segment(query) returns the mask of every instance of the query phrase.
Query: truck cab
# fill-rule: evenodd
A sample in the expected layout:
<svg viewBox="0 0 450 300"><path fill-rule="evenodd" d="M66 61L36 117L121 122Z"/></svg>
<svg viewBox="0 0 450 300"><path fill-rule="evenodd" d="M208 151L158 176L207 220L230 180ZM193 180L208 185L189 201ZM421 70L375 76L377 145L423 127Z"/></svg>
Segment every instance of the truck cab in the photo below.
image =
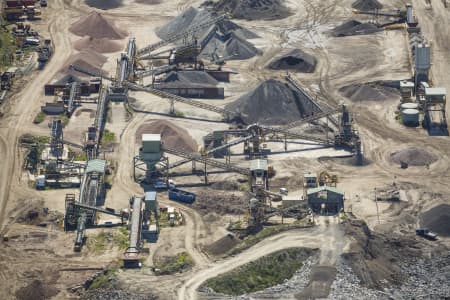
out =
<svg viewBox="0 0 450 300"><path fill-rule="evenodd" d="M437 240L437 234L433 232L432 232L427 228L419 228L417 229L416 230L416 235L421 236L427 239L432 240Z"/></svg>

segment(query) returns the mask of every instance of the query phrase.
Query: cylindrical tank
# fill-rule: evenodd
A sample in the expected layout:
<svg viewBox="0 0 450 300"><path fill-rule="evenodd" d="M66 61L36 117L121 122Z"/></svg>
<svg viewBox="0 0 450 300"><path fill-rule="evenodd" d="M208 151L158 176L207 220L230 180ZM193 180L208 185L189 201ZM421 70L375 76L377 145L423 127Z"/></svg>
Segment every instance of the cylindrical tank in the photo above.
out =
<svg viewBox="0 0 450 300"><path fill-rule="evenodd" d="M419 44L415 47L414 60L415 69L418 70L427 70L429 69L431 65L430 54L430 46L427 44Z"/></svg>
<svg viewBox="0 0 450 300"><path fill-rule="evenodd" d="M402 112L403 110L407 109L416 109L416 110L418 109L418 105L417 103L407 102L402 104L401 105L400 107Z"/></svg>
<svg viewBox="0 0 450 300"><path fill-rule="evenodd" d="M402 120L404 125L409 126L417 126L419 123L419 110L415 109L405 109L403 110L402 111Z"/></svg>

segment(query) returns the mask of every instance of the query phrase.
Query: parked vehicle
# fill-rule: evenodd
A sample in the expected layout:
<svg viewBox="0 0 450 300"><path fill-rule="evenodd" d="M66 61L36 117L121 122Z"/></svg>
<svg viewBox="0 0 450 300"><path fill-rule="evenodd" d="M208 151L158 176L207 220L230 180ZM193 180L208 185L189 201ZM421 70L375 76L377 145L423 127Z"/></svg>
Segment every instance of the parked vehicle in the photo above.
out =
<svg viewBox="0 0 450 300"><path fill-rule="evenodd" d="M178 201L186 203L193 203L195 200L196 195L193 193L174 188L173 189L169 189L168 194L169 199L171 200Z"/></svg>
<svg viewBox="0 0 450 300"><path fill-rule="evenodd" d="M416 229L416 234L419 236L421 236L430 240L437 240L437 236L438 236L436 233L432 232L427 228L420 228Z"/></svg>
<svg viewBox="0 0 450 300"><path fill-rule="evenodd" d="M40 6L43 7L47 7L47 1L45 0L40 0Z"/></svg>

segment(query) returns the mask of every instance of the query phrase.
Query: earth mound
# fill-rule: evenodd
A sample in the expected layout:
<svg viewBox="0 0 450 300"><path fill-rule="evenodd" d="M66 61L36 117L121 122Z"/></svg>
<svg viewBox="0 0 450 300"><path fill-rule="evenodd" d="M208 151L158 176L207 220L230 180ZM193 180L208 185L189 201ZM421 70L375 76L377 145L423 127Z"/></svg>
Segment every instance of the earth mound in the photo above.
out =
<svg viewBox="0 0 450 300"><path fill-rule="evenodd" d="M142 134L161 134L162 141L165 146L172 148L189 152L197 152L198 146L194 139L193 139L185 129L179 127L171 122L164 120L159 120L151 123L143 125L137 130L136 137L137 142L141 143L142 138Z"/></svg>
<svg viewBox="0 0 450 300"><path fill-rule="evenodd" d="M402 162L406 163L411 166L423 166L431 164L437 161L438 157L434 154L427 151L423 149L415 147L411 147L392 153L391 156L391 161L397 164L401 164Z"/></svg>
<svg viewBox="0 0 450 300"><path fill-rule="evenodd" d="M318 112L317 108L311 105L310 100L297 92L287 84L271 79L261 83L256 88L238 99L234 102L226 106L227 109L237 111L244 115L244 120L248 123L260 123L268 125L284 125Z"/></svg>
<svg viewBox="0 0 450 300"><path fill-rule="evenodd" d="M81 39L77 40L74 44L74 48L79 51L83 51L85 49L90 49L96 52L103 53L110 53L119 51L123 48L122 47L119 43L110 40L106 38L95 38L88 36L86 36Z"/></svg>
<svg viewBox="0 0 450 300"><path fill-rule="evenodd" d="M69 57L64 66L60 71L64 74L69 74L76 77L85 77L89 75L70 69L70 65L75 65L92 72L101 74L105 75L105 73L102 69L102 67L107 60L105 56L96 52L87 49Z"/></svg>
<svg viewBox="0 0 450 300"><path fill-rule="evenodd" d="M382 9L383 7L383 5L377 0L357 0L352 4L352 8L364 11Z"/></svg>
<svg viewBox="0 0 450 300"><path fill-rule="evenodd" d="M209 7L214 11L220 14L227 13L231 14L232 17L237 19L258 20L273 20L286 18L292 14L289 9L284 3L284 1L278 0L220 0L216 2L208 1L204 4Z"/></svg>
<svg viewBox="0 0 450 300"><path fill-rule="evenodd" d="M354 20L350 20L338 26L331 30L331 35L337 37L341 37L357 35L363 35L375 33L380 31L383 29L378 28L376 25L367 23L362 23L358 21Z"/></svg>
<svg viewBox="0 0 450 300"><path fill-rule="evenodd" d="M425 212L420 216L420 220L421 226L425 227L438 234L442 236L450 236L450 205L446 204L443 204L436 206Z"/></svg>
<svg viewBox="0 0 450 300"><path fill-rule="evenodd" d="M314 72L317 62L317 60L313 56L306 53L299 49L295 49L271 62L268 67L275 70L293 70L304 73L310 73Z"/></svg>
<svg viewBox="0 0 450 300"><path fill-rule="evenodd" d="M81 18L70 26L69 30L74 34L80 36L88 36L99 39L103 38L114 39L122 39L126 37L126 33L120 29L116 27L112 21L108 19L98 12L94 11Z"/></svg>

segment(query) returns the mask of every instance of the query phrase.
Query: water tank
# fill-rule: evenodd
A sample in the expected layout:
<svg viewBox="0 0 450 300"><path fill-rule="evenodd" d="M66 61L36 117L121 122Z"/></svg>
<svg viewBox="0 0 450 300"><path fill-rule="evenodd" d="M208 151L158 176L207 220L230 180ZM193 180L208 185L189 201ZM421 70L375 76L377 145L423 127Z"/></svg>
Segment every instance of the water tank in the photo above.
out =
<svg viewBox="0 0 450 300"><path fill-rule="evenodd" d="M400 107L402 112L403 110L407 109L413 109L417 110L418 109L418 105L417 103L407 102L402 104L401 105Z"/></svg>
<svg viewBox="0 0 450 300"><path fill-rule="evenodd" d="M418 126L419 122L419 110L415 109L405 109L403 110L402 111L402 120L404 125L409 126Z"/></svg>

